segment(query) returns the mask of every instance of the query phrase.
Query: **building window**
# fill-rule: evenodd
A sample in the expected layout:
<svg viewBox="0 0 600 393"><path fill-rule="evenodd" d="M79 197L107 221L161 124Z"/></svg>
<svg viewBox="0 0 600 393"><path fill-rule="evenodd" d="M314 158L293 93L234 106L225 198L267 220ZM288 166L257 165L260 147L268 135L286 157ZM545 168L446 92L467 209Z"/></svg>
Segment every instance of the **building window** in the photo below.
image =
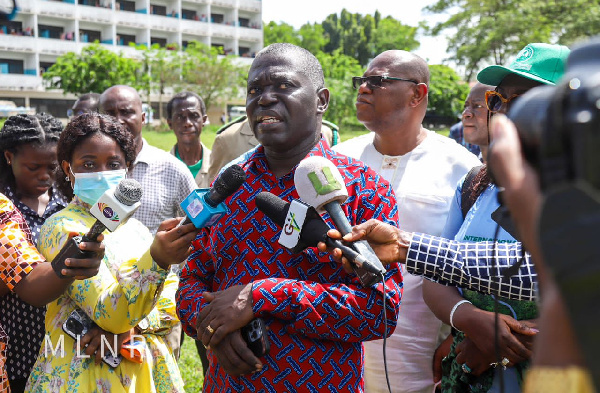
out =
<svg viewBox="0 0 600 393"><path fill-rule="evenodd" d="M211 22L214 23L218 23L222 24L224 21L224 15L222 14L212 14L211 12Z"/></svg>
<svg viewBox="0 0 600 393"><path fill-rule="evenodd" d="M96 41L101 42L101 32L92 30L80 29L80 42L85 43L92 43Z"/></svg>
<svg viewBox="0 0 600 393"><path fill-rule="evenodd" d="M44 38L61 39L65 39L64 34L64 29L61 27L46 25L40 25L42 24L38 25L39 33L40 37Z"/></svg>
<svg viewBox="0 0 600 393"><path fill-rule="evenodd" d="M120 45L125 46L129 46L130 43L136 43L136 39L135 35L118 34L117 39L117 44Z"/></svg>
<svg viewBox="0 0 600 393"><path fill-rule="evenodd" d="M167 39L163 38L151 37L151 45L158 44L162 47L165 47L167 43Z"/></svg>
<svg viewBox="0 0 600 393"><path fill-rule="evenodd" d="M135 12L135 2L133 1L120 0L116 2L117 11L118 10Z"/></svg>
<svg viewBox="0 0 600 393"><path fill-rule="evenodd" d="M241 17L237 20L239 20L239 26L244 27L250 27L250 20L247 18L241 18Z"/></svg>
<svg viewBox="0 0 600 393"><path fill-rule="evenodd" d="M239 55L243 57L250 57L250 48L248 47L244 47L240 46L239 49Z"/></svg>
<svg viewBox="0 0 600 393"><path fill-rule="evenodd" d="M24 65L22 60L4 59L0 57L0 74L24 74Z"/></svg>
<svg viewBox="0 0 600 393"><path fill-rule="evenodd" d="M197 13L195 10L182 9L182 19L193 20L199 20Z"/></svg>
<svg viewBox="0 0 600 393"><path fill-rule="evenodd" d="M151 14L158 15L166 16L167 13L166 6L156 5L152 5L150 6Z"/></svg>

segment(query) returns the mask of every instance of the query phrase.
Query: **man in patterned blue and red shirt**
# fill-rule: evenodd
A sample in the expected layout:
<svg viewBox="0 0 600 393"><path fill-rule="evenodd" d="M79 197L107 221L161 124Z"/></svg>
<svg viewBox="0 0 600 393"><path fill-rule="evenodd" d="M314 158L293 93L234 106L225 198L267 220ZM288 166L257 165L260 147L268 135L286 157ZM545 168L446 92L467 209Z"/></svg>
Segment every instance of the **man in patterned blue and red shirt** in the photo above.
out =
<svg viewBox="0 0 600 393"><path fill-rule="evenodd" d="M324 86L323 72L318 61L310 52L290 44L273 44L261 51L256 57L249 72L246 105L251 128L261 144L246 154L238 163L247 174L247 181L236 193L226 200L230 213L213 226L202 231L193 243L193 250L181 275L180 287L177 295L178 313L187 334L202 340L209 348L210 367L205 379L203 392L236 391L292 392L297 391L362 392L364 384L362 342L390 335L396 323L402 292L402 275L396 263L387 265L385 315L382 283L364 288L356 276L349 274L327 254L311 248L295 254L277 243L281 230L256 207L255 198L261 191L268 191L288 201L299 198L294 183L295 167L307 156L322 156L333 162L343 175L350 196L342 206L352 225L374 218L397 226L397 209L395 196L387 181L362 163L331 151L320 133L322 116L329 104L329 92ZM264 319L269 328L270 354L259 359L254 356L243 340L239 329L257 317ZM384 331L384 316L387 320L388 332Z"/></svg>

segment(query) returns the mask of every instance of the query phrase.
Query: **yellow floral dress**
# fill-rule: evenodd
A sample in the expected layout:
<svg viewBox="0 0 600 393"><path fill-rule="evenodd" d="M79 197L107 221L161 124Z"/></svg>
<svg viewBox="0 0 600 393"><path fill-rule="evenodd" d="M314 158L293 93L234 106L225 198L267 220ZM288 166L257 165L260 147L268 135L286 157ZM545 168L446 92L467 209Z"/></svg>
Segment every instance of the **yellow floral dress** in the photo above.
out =
<svg viewBox="0 0 600 393"><path fill-rule="evenodd" d="M178 284L177 276L159 267L151 258L149 249L153 239L148 229L135 219L130 219L113 233L105 232L105 256L98 275L86 280L76 280L61 297L48 305L46 316L46 336L27 384L26 391L47 393L62 392L184 392L183 381L171 350L164 337L178 322L174 297ZM76 308L82 309L99 327L118 335L138 325L145 339L144 360L141 364L125 359L114 369L103 362L96 366L93 358L83 358L77 354L76 341L63 331L63 323ZM38 246L42 254L50 261L56 256L72 232L85 234L96 220L89 214L89 206L75 198L66 208L49 218L42 227ZM106 354L110 349L106 346Z"/></svg>

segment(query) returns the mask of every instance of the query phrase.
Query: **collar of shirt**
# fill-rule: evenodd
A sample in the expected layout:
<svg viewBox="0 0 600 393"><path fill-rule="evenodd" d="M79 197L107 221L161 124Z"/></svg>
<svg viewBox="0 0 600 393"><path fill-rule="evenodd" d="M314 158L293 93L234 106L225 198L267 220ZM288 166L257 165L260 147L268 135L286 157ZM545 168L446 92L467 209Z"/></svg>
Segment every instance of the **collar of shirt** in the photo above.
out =
<svg viewBox="0 0 600 393"><path fill-rule="evenodd" d="M32 218L45 220L52 215L66 207L68 203L66 199L58 189L54 186L51 188L50 199L42 216L40 217L37 212L36 212L28 206L17 199L16 192L9 186L7 186L4 191L6 196L11 199L16 207L26 219L31 226L30 220Z"/></svg>
<svg viewBox="0 0 600 393"><path fill-rule="evenodd" d="M152 148L144 138L142 138L142 148L136 157L132 166L133 167L139 163L143 163L148 164L156 161L156 158L154 154L152 154Z"/></svg>

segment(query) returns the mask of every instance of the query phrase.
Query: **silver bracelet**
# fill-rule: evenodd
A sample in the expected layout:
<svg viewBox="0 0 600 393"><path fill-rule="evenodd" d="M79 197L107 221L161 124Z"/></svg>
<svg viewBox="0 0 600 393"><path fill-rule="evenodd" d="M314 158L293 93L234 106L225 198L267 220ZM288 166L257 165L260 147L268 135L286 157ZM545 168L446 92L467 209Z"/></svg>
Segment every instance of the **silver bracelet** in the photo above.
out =
<svg viewBox="0 0 600 393"><path fill-rule="evenodd" d="M450 324L454 329L459 330L454 326L453 321L453 317L456 311L460 305L467 303L472 304L471 302L465 299L458 301L453 307L450 313Z"/></svg>

